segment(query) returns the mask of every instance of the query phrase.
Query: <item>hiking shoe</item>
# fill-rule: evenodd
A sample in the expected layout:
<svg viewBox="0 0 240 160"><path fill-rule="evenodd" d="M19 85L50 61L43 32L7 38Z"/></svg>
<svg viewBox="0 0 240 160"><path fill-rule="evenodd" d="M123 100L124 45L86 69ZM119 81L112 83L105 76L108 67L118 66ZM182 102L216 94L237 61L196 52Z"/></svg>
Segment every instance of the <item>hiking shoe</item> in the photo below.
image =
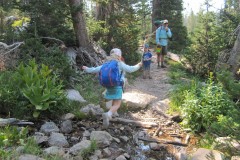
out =
<svg viewBox="0 0 240 160"><path fill-rule="evenodd" d="M150 77L149 75L149 79L152 79L151 75Z"/></svg>
<svg viewBox="0 0 240 160"><path fill-rule="evenodd" d="M162 65L161 68L166 68L166 66L164 65Z"/></svg>
<svg viewBox="0 0 240 160"><path fill-rule="evenodd" d="M116 111L115 113L113 113L112 117L119 117L119 115Z"/></svg>
<svg viewBox="0 0 240 160"><path fill-rule="evenodd" d="M107 113L103 113L102 115L103 121L103 128L106 129L108 128L109 124L110 117L109 117Z"/></svg>

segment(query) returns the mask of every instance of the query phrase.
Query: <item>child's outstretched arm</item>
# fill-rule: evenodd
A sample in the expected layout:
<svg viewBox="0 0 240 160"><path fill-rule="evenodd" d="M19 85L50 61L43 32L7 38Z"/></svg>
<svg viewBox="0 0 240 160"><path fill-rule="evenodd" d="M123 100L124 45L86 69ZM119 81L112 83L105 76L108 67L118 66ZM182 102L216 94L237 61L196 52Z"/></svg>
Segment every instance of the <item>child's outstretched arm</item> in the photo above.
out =
<svg viewBox="0 0 240 160"><path fill-rule="evenodd" d="M81 68L88 73L98 73L100 70L102 66L94 67L81 66L83 67Z"/></svg>
<svg viewBox="0 0 240 160"><path fill-rule="evenodd" d="M152 53L150 51L151 54L149 58L149 60L152 60Z"/></svg>
<svg viewBox="0 0 240 160"><path fill-rule="evenodd" d="M119 66L121 70L131 73L132 72L138 71L136 70L140 69L141 65L142 67L142 62L140 62L137 64L133 66L130 66L122 62L121 61Z"/></svg>

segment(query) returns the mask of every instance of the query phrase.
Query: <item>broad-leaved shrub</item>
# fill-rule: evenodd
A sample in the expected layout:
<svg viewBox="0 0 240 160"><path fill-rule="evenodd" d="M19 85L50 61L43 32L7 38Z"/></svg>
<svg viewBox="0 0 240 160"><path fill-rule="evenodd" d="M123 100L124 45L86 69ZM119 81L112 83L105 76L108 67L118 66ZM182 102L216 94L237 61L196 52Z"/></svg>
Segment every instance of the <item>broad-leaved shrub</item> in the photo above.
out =
<svg viewBox="0 0 240 160"><path fill-rule="evenodd" d="M64 101L65 97L64 92L62 88L62 83L58 78L56 75L52 74L52 70L50 70L47 66L43 64L39 69L38 66L35 62L35 60L31 60L28 65L23 65L25 64L21 63L17 70L17 72L15 76L16 83L19 89L23 95L29 102L30 103L26 106L22 106L24 107L28 107L33 111L33 115L34 117L38 117L41 112L41 111L50 110L53 106L57 105L62 101Z"/></svg>
<svg viewBox="0 0 240 160"><path fill-rule="evenodd" d="M222 115L224 116L228 114L230 112L235 109L233 102L231 101L229 97L220 85L216 84L215 85L213 81L211 75L207 84L201 88L197 88L194 86L189 90L185 92L185 99L182 107L183 107L182 111L183 117L184 119L182 123L185 127L189 127L190 128L195 132L199 132L207 130L214 122L218 120L218 117Z"/></svg>

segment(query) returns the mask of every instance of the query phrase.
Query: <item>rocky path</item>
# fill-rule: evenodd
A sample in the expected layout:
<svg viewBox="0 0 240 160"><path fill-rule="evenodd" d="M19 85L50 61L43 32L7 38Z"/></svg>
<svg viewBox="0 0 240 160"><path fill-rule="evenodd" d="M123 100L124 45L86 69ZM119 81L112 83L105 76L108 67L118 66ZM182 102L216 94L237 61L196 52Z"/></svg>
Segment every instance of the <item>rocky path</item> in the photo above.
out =
<svg viewBox="0 0 240 160"><path fill-rule="evenodd" d="M167 114L167 110L169 107L169 91L173 86L169 84L169 80L168 76L169 68L157 68L157 61L156 56L154 53L153 58L153 62L151 65L151 73L152 79L143 79L142 76L138 77L134 82L128 84L125 91L123 95L123 104L120 110L120 123L124 123L130 126L135 123L128 122L124 122L124 119L145 123L146 122L156 124L151 127L136 127L133 131L136 136L138 140L136 148L135 153L138 152L143 155L142 160L147 159L150 157L165 159L180 159L184 157L188 152L192 150L192 145L195 145L195 140L190 138L190 135L183 131L177 122L179 121L179 116L172 116ZM139 147L141 143L150 146L150 150L154 150L153 146L157 147L155 149L161 152L162 156L156 156L154 152L148 152L151 154L144 158L145 154L146 148L144 150L144 145L142 145L143 148ZM163 145L166 150L158 149Z"/></svg>
<svg viewBox="0 0 240 160"><path fill-rule="evenodd" d="M144 108L149 105L156 103L160 101L167 100L169 91L172 87L168 82L169 79L167 75L169 69L167 68L158 68L157 65L157 61L155 53L153 56L153 62L151 65L151 73L152 79L143 79L142 76L138 77L133 83L128 84L125 92L123 96L123 99L130 102L135 103L138 105L142 106Z"/></svg>

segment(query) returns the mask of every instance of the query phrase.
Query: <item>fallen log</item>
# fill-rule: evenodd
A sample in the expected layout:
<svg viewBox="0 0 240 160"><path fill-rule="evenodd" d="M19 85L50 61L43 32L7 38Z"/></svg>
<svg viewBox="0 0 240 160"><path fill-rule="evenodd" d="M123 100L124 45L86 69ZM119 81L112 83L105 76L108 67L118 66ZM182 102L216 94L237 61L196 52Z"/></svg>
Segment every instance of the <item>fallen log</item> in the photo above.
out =
<svg viewBox="0 0 240 160"><path fill-rule="evenodd" d="M167 54L168 58L169 58L174 61L179 62L181 62L181 57L179 55L169 52Z"/></svg>
<svg viewBox="0 0 240 160"><path fill-rule="evenodd" d="M159 136L159 132L160 132L162 127L160 126L159 126L154 134L154 136Z"/></svg>
<svg viewBox="0 0 240 160"><path fill-rule="evenodd" d="M181 146L186 146L188 145L180 142L172 141L167 140L159 139L148 138L138 137L138 139L149 142L161 143L165 144L169 144Z"/></svg>
<svg viewBox="0 0 240 160"><path fill-rule="evenodd" d="M7 119L0 119L0 126L4 126L14 123L18 121L16 118L9 118Z"/></svg>
<svg viewBox="0 0 240 160"><path fill-rule="evenodd" d="M188 133L185 139L185 143L188 144L190 139L190 135Z"/></svg>
<svg viewBox="0 0 240 160"><path fill-rule="evenodd" d="M171 133L168 135L172 137L183 138L183 136L181 135L176 134L172 133Z"/></svg>
<svg viewBox="0 0 240 160"><path fill-rule="evenodd" d="M116 118L109 120L112 122L127 124L131 124L139 127L149 128L156 127L159 125L157 123L151 122L145 122L132 120L120 118Z"/></svg>
<svg viewBox="0 0 240 160"><path fill-rule="evenodd" d="M19 120L15 118L11 118L5 119L0 118L0 127L1 127L9 125L31 125L35 124L32 122L28 122L25 120Z"/></svg>
<svg viewBox="0 0 240 160"><path fill-rule="evenodd" d="M21 45L25 43L23 42L17 42L11 45L8 45L2 42L0 42L0 48L4 50L9 50L5 52L4 51L0 53L1 56L4 56L9 53L21 46Z"/></svg>

